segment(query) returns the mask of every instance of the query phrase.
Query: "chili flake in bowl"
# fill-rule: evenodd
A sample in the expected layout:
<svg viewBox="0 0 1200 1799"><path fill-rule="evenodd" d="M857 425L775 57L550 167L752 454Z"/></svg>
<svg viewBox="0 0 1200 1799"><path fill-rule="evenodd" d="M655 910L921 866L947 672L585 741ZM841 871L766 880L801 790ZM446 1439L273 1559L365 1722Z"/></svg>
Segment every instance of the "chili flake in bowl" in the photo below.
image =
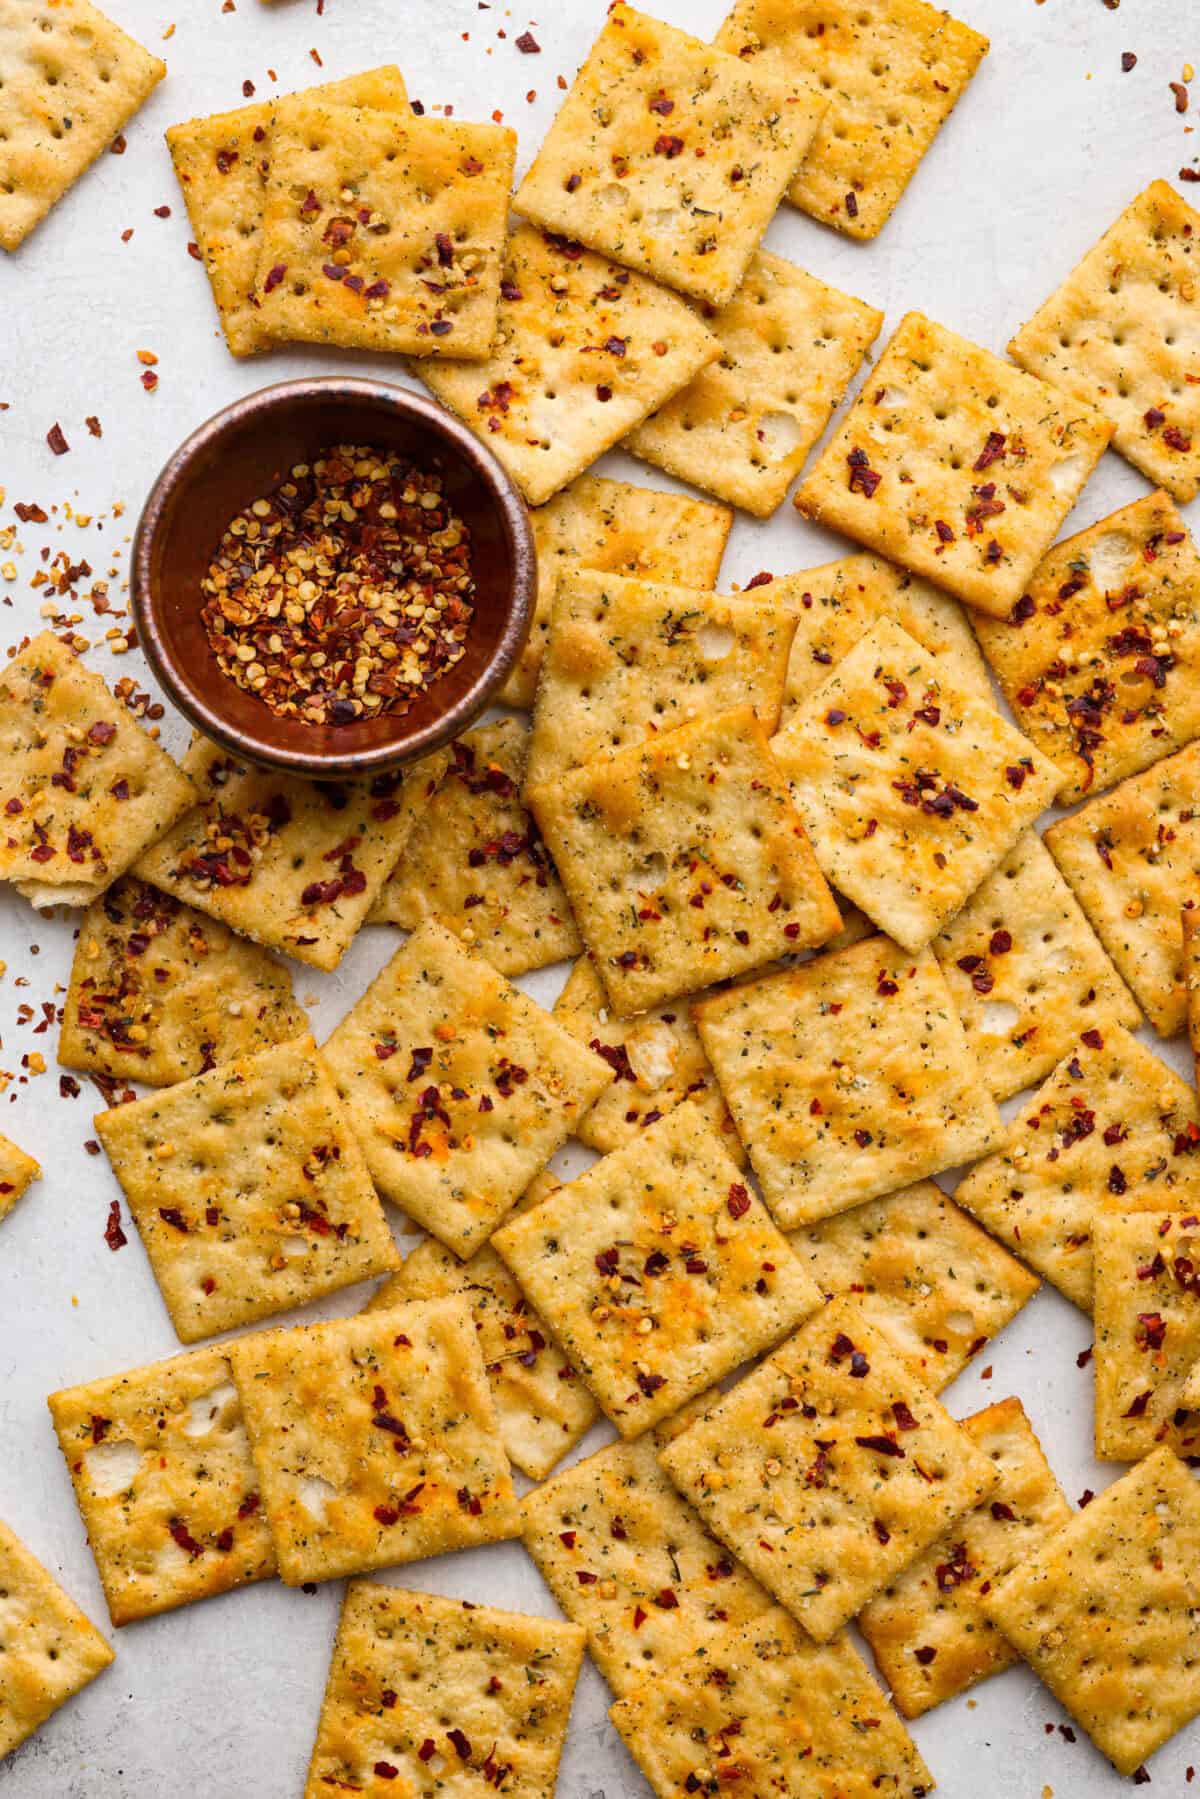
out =
<svg viewBox="0 0 1200 1799"><path fill-rule="evenodd" d="M474 611L469 530L445 499L441 475L401 456L359 445L339 444L293 466L287 479L242 510L228 525L203 581L202 618L210 645L224 674L277 713L320 725L343 724L382 713L401 712L462 658Z"/></svg>
<svg viewBox="0 0 1200 1799"><path fill-rule="evenodd" d="M469 730L503 687L525 644L535 603L537 572L530 516L513 480L487 445L442 406L392 382L340 375L295 379L243 396L197 427L169 458L146 499L133 541L130 594L136 636L160 685L198 732L247 762L323 782L365 778L417 761Z"/></svg>

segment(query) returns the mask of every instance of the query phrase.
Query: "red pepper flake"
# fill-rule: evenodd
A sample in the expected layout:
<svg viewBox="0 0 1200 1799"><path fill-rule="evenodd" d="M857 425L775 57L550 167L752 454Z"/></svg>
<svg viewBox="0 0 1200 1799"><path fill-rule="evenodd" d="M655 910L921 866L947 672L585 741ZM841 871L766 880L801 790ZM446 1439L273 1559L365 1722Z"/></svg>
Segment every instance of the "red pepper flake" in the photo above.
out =
<svg viewBox="0 0 1200 1799"><path fill-rule="evenodd" d="M997 1521L1015 1521L1015 1514L1010 1506L1000 1501L993 1501L990 1508L992 1517Z"/></svg>
<svg viewBox="0 0 1200 1799"><path fill-rule="evenodd" d="M921 1646L914 1650L914 1657L921 1666L929 1666L936 1658L937 1650L929 1646Z"/></svg>
<svg viewBox="0 0 1200 1799"><path fill-rule="evenodd" d="M114 139L110 146L110 153L116 155L124 154L127 148L127 141L124 135L119 133Z"/></svg>
<svg viewBox="0 0 1200 1799"><path fill-rule="evenodd" d="M103 435L101 423L98 417L94 415L88 415L85 420L85 423L90 435L99 439Z"/></svg>
<svg viewBox="0 0 1200 1799"><path fill-rule="evenodd" d="M419 1759L425 1764L437 1754L436 1745L433 1739L425 1738L417 1752Z"/></svg>
<svg viewBox="0 0 1200 1799"><path fill-rule="evenodd" d="M379 1760L374 1765L373 1772L378 1779L392 1780L398 1777L400 1769L384 1760Z"/></svg>
<svg viewBox="0 0 1200 1799"><path fill-rule="evenodd" d="M846 212L850 218L857 218L859 209L856 195L852 190L846 193L844 202Z"/></svg>
<svg viewBox="0 0 1200 1799"><path fill-rule="evenodd" d="M535 54L540 53L541 47L530 31L526 30L515 39L515 47L523 54Z"/></svg>
<svg viewBox="0 0 1200 1799"><path fill-rule="evenodd" d="M750 1197L745 1186L739 1183L734 1183L730 1185L727 1200L727 1209L731 1217L735 1219L742 1217L750 1208Z"/></svg>
<svg viewBox="0 0 1200 1799"><path fill-rule="evenodd" d="M1121 1417L1125 1418L1139 1418L1144 1415L1151 1397L1151 1390L1146 1390L1136 1396L1128 1409Z"/></svg>
<svg viewBox="0 0 1200 1799"><path fill-rule="evenodd" d="M891 1409L898 1428L902 1431L911 1431L918 1428L918 1422L908 1406L903 1400L893 1402Z"/></svg>
<svg viewBox="0 0 1200 1799"><path fill-rule="evenodd" d="M110 1250L115 1252L125 1246L128 1240L122 1227L119 1201L113 1200L110 1204L108 1217L104 1233L105 1240Z"/></svg>
<svg viewBox="0 0 1200 1799"><path fill-rule="evenodd" d="M189 1227L180 1210L175 1207L161 1207L158 1215L172 1228L182 1234L188 1234Z"/></svg>
<svg viewBox="0 0 1200 1799"><path fill-rule="evenodd" d="M91 1418L91 1432L93 1444L98 1444L102 1442L111 1428L112 1421L99 1415L93 1414Z"/></svg>
<svg viewBox="0 0 1200 1799"><path fill-rule="evenodd" d="M283 280L287 271L287 265L276 264L268 272L264 280L263 288L265 293L270 294Z"/></svg>
<svg viewBox="0 0 1200 1799"><path fill-rule="evenodd" d="M678 1608L678 1598L672 1589L666 1588L655 1595L654 1602L657 1607L662 1610L673 1610Z"/></svg>
<svg viewBox="0 0 1200 1799"><path fill-rule="evenodd" d="M1168 84L1174 97L1175 111L1179 114L1184 114L1188 111L1189 97L1186 85L1180 82L1172 82Z"/></svg>
<svg viewBox="0 0 1200 1799"><path fill-rule="evenodd" d="M159 382L159 378L153 370L148 368L143 370L140 379L144 389L148 392L153 392L157 387Z"/></svg>
<svg viewBox="0 0 1200 1799"><path fill-rule="evenodd" d="M657 138L654 145L654 153L669 159L674 159L681 155L684 149L684 140L676 134L660 134Z"/></svg>
<svg viewBox="0 0 1200 1799"><path fill-rule="evenodd" d="M70 447L59 423L56 422L50 429L46 438L47 443L52 452L57 456L61 456L69 452Z"/></svg>
<svg viewBox="0 0 1200 1799"><path fill-rule="evenodd" d="M456 1728L447 1732L447 1737L461 1760L466 1761L471 1757L471 1743L461 1729Z"/></svg>
<svg viewBox="0 0 1200 1799"><path fill-rule="evenodd" d="M194 1560L204 1554L204 1547L192 1537L182 1519L172 1518L168 1523L168 1531L174 1542Z"/></svg>
<svg viewBox="0 0 1200 1799"><path fill-rule="evenodd" d="M850 470L848 486L850 492L858 491L868 498L873 497L882 479L882 475L870 467L867 453L859 447L848 452L847 460Z"/></svg>
<svg viewBox="0 0 1200 1799"><path fill-rule="evenodd" d="M906 1453L894 1439L885 1434L856 1436L854 1440L856 1445L888 1457L903 1459Z"/></svg>
<svg viewBox="0 0 1200 1799"><path fill-rule="evenodd" d="M1124 52L1121 56L1121 67L1123 72L1130 72L1135 68L1138 59L1135 53L1131 52Z"/></svg>
<svg viewBox="0 0 1200 1799"><path fill-rule="evenodd" d="M171 208L167 205L162 205L154 209L154 216L163 219L171 217Z"/></svg>

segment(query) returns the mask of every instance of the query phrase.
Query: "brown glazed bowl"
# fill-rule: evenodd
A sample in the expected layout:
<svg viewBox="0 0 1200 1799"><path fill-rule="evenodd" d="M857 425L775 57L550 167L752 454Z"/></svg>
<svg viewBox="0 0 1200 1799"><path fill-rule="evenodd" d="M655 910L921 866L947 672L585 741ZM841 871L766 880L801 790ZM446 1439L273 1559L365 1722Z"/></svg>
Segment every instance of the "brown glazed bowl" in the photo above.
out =
<svg viewBox="0 0 1200 1799"><path fill-rule="evenodd" d="M318 780L369 774L410 762L443 745L475 721L510 672L527 638L536 592L536 561L525 503L495 456L447 411L429 400L379 380L331 378L293 380L255 392L220 411L188 437L163 468L142 510L133 543L131 601L140 642L164 691L195 727L234 753L257 763ZM441 473L447 498L471 532L475 611L463 657L404 713L322 727L279 716L220 672L200 618L202 580L226 526L244 507L270 491L295 464L343 441L396 451Z"/></svg>

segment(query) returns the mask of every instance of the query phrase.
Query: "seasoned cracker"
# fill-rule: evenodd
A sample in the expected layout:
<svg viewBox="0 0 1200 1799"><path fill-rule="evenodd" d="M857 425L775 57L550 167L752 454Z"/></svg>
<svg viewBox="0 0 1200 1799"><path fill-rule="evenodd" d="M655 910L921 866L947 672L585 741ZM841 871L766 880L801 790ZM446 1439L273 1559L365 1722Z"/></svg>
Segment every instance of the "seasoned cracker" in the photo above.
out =
<svg viewBox="0 0 1200 1799"><path fill-rule="evenodd" d="M167 67L86 0L0 0L0 248L13 252L92 163L110 145L164 76Z"/></svg>
<svg viewBox="0 0 1200 1799"><path fill-rule="evenodd" d="M225 1349L213 1347L53 1393L47 1400L113 1622L117 1626L274 1575L276 1565L240 1404Z"/></svg>
<svg viewBox="0 0 1200 1799"><path fill-rule="evenodd" d="M990 705L994 704L992 688L971 627L958 603L928 582L872 554L861 552L794 576L781 577L797 607L797 626L790 659L783 717L785 725L810 694L824 684L832 667L854 648L880 618L893 619L933 657L948 683Z"/></svg>
<svg viewBox="0 0 1200 1799"><path fill-rule="evenodd" d="M129 876L114 884L92 904L79 929L57 1053L62 1066L156 1086L170 1085L224 1062L300 1035L308 1022L294 998L289 971L260 948L166 894Z"/></svg>
<svg viewBox="0 0 1200 1799"><path fill-rule="evenodd" d="M644 1132L636 1142L609 1154L536 1207L504 1225L492 1241L607 1415L625 1438L639 1435L756 1353L769 1348L818 1306L822 1297L757 1198L747 1188L703 1115L686 1102Z"/></svg>
<svg viewBox="0 0 1200 1799"><path fill-rule="evenodd" d="M42 1171L36 1160L18 1147L11 1139L0 1134L0 1220L9 1213L30 1185L41 1177Z"/></svg>
<svg viewBox="0 0 1200 1799"><path fill-rule="evenodd" d="M338 104L316 89L276 102L266 174L256 287L259 329L271 339L434 356L482 358L492 351L517 134L506 127Z"/></svg>
<svg viewBox="0 0 1200 1799"><path fill-rule="evenodd" d="M232 1060L189 1080L97 1115L94 1125L125 1195L180 1341L193 1342L229 1328L264 1318L399 1266L400 1260L358 1144L311 1034Z"/></svg>
<svg viewBox="0 0 1200 1799"><path fill-rule="evenodd" d="M565 1615L586 1628L591 1656L617 1698L628 1696L682 1657L717 1639L726 1627L739 1627L771 1610L773 1601L757 1581L713 1538L661 1469L653 1432L634 1441L610 1444L530 1493L522 1503L523 1544Z"/></svg>
<svg viewBox="0 0 1200 1799"><path fill-rule="evenodd" d="M195 798L190 782L170 758L138 725L101 679L50 633L41 633L0 670L0 758L4 771L0 787L0 879L11 881L34 903L86 905L185 811Z"/></svg>
<svg viewBox="0 0 1200 1799"><path fill-rule="evenodd" d="M914 954L926 945L968 899L1052 798L1061 780L1061 771L1004 720L995 707L946 680L941 664L893 621L881 618L798 708L771 744L829 879L893 938Z"/></svg>
<svg viewBox="0 0 1200 1799"><path fill-rule="evenodd" d="M6 1525L0 1522L0 1597L3 1601L4 1640L0 1647L0 1761L35 1731L56 1711L89 1683L115 1659L108 1644L45 1568Z"/></svg>
<svg viewBox="0 0 1200 1799"><path fill-rule="evenodd" d="M720 343L684 301L637 274L562 239L545 237L531 225L518 224L510 234L503 275L495 349L487 360L467 367L421 358L413 372L494 451L533 507L549 500L720 354Z"/></svg>
<svg viewBox="0 0 1200 1799"><path fill-rule="evenodd" d="M402 1303L388 1310L241 1338L228 1346L283 1581L294 1586L384 1567L517 1534L519 1515L470 1310L464 1298Z"/></svg>
<svg viewBox="0 0 1200 1799"><path fill-rule="evenodd" d="M390 773L353 783L319 783L258 768L197 736L184 758L183 768L194 780L193 806L166 837L140 858L136 870L139 877L254 940L321 969L334 969L371 910L427 800L422 763L410 773Z"/></svg>
<svg viewBox="0 0 1200 1799"><path fill-rule="evenodd" d="M661 1464L711 1528L819 1643L827 1641L902 1569L996 1487L996 1471L851 1297L836 1298L660 1454Z"/></svg>
<svg viewBox="0 0 1200 1799"><path fill-rule="evenodd" d="M1200 1487L1167 1447L1159 1447L1031 1552L1013 1573L982 1600L983 1609L1122 1775L1128 1775L1200 1710L1200 1614L1193 1602L1195 1571L1200 1553Z"/></svg>
<svg viewBox="0 0 1200 1799"><path fill-rule="evenodd" d="M827 1296L854 1293L866 1314L934 1393L944 1389L1036 1293L1041 1282L985 1232L931 1181L921 1181L877 1200L869 1201L789 1235L789 1243Z"/></svg>
<svg viewBox="0 0 1200 1799"><path fill-rule="evenodd" d="M954 1195L984 1226L1086 1312L1092 1305L1092 1223L1105 1210L1149 1211L1200 1205L1200 1110L1191 1087L1118 1024L1100 1030L1089 1029L1012 1120L1004 1143L962 1179Z"/></svg>
<svg viewBox="0 0 1200 1799"><path fill-rule="evenodd" d="M532 705L559 576L583 568L713 590L734 514L728 507L592 475L584 475L531 515L538 566L538 588L529 636L514 669L498 696L504 704L529 709Z"/></svg>
<svg viewBox="0 0 1200 1799"><path fill-rule="evenodd" d="M1020 1660L1016 1652L980 1608L980 1598L1072 1517L1072 1509L1047 1462L1019 1399L1008 1398L961 1421L962 1429L995 1466L999 1480L992 1497L957 1522L951 1532L928 1550L865 1608L857 1623L903 1716L913 1718Z"/></svg>
<svg viewBox="0 0 1200 1799"><path fill-rule="evenodd" d="M738 0L714 39L718 46L773 75L817 81L830 102L787 197L814 218L852 237L871 239L882 229L989 48L988 38L922 0L760 0Z"/></svg>
<svg viewBox="0 0 1200 1799"><path fill-rule="evenodd" d="M747 704L769 735L778 725L795 619L783 582L750 594L722 596L678 586L583 570L560 576L534 710L526 780L531 788L631 745L642 745L673 728Z"/></svg>
<svg viewBox="0 0 1200 1799"><path fill-rule="evenodd" d="M538 820L615 1011L624 1016L757 967L781 955L825 942L840 929L841 919L760 725L749 705L699 719L647 743L636 743L525 794Z"/></svg>
<svg viewBox="0 0 1200 1799"><path fill-rule="evenodd" d="M442 925L430 920L416 930L337 1027L324 1049L379 1191L464 1259L480 1247L613 1078L611 1069Z"/></svg>
<svg viewBox="0 0 1200 1799"><path fill-rule="evenodd" d="M598 1408L496 1251L487 1243L466 1262L429 1237L408 1255L400 1272L380 1288L365 1310L382 1311L406 1299L433 1299L460 1293L469 1302L496 1412L498 1431L510 1461L532 1480L544 1480L564 1454L576 1444L596 1419ZM524 1199L528 1200L539 1184L535 1181ZM550 1192L559 1184L549 1175Z"/></svg>
<svg viewBox="0 0 1200 1799"><path fill-rule="evenodd" d="M1200 744L1193 743L1047 829L1044 840L1105 947L1151 1024L1160 1035L1168 1038L1183 1028L1187 1007L1180 905L1195 898L1200 881Z"/></svg>
<svg viewBox="0 0 1200 1799"><path fill-rule="evenodd" d="M1119 1024L1133 1031L1141 1022L1141 1014L1037 833L1029 829L932 944L987 1086L999 1101L1049 1074L1083 1029Z"/></svg>
<svg viewBox="0 0 1200 1799"><path fill-rule="evenodd" d="M958 1021L943 975L930 951L911 958L885 937L874 936L697 1003L693 1017L773 1216L786 1230L805 1225L982 1155L1004 1142L1004 1128Z"/></svg>
<svg viewBox="0 0 1200 1799"><path fill-rule="evenodd" d="M277 102L269 99L229 112L204 116L169 128L165 137L186 205L194 241L201 254L228 347L235 356L247 356L266 345L259 327L255 288L261 240L265 177L270 155L270 135ZM407 95L399 68L387 65L312 89L326 101L399 113L407 108Z"/></svg>
<svg viewBox="0 0 1200 1799"><path fill-rule="evenodd" d="M1093 1228L1095 1347L1095 1448L1099 1458L1134 1462L1164 1441L1183 1457L1200 1455L1200 1429L1192 1380L1200 1355L1200 1217L1194 1212L1141 1211L1096 1215Z"/></svg>
<svg viewBox="0 0 1200 1799"><path fill-rule="evenodd" d="M767 71L749 73L738 59L627 5L614 5L515 198L516 209L548 230L561 233L714 307L727 304L741 284L752 257L810 143L826 103L815 82L781 78Z"/></svg>
<svg viewBox="0 0 1200 1799"><path fill-rule="evenodd" d="M1165 181L1157 180L1137 196L1009 345L1009 353L1022 367L1099 410L1115 424L1113 446L1152 482L1165 488L1181 503L1192 501L1200 487L1200 394L1191 383L1195 282L1200 260L1200 215Z"/></svg>
<svg viewBox="0 0 1200 1799"><path fill-rule="evenodd" d="M985 613L1007 618L1111 438L1112 425L1099 414L914 311L903 318L856 402L795 494L798 510L929 579Z"/></svg>
<svg viewBox="0 0 1200 1799"><path fill-rule="evenodd" d="M703 314L722 344L723 355L627 438L624 447L640 458L757 517L768 518L782 502L875 339L883 321L883 313L776 256L757 251L739 288L721 309Z"/></svg>
<svg viewBox="0 0 1200 1799"><path fill-rule="evenodd" d="M520 1799L552 1799L585 1642L584 1632L574 1625L425 1593L357 1581L347 1587L305 1790L306 1799L327 1799L332 1789L384 1794L399 1776L408 1795L491 1787Z"/></svg>
<svg viewBox="0 0 1200 1799"><path fill-rule="evenodd" d="M1071 803L1138 772L1200 734L1200 560L1181 515L1165 493L1146 495L1056 546L1046 555L1008 621L978 618L978 637L1020 728L1064 771L1060 801Z"/></svg>
<svg viewBox="0 0 1200 1799"><path fill-rule="evenodd" d="M933 1788L933 1779L909 1735L845 1635L818 1647L778 1606L746 1625L731 1625L610 1708L612 1722L660 1799L721 1792L727 1782L749 1792L792 1796L892 1794L898 1799L920 1799Z"/></svg>
<svg viewBox="0 0 1200 1799"><path fill-rule="evenodd" d="M554 1015L577 1039L588 1044L613 1069L616 1079L575 1127L575 1135L587 1146L603 1153L624 1147L684 1100L691 1100L718 1134L725 1152L739 1167L745 1164L745 1152L685 1002L670 1002L625 1020L614 1015L590 957L584 956L575 964L554 1005Z"/></svg>
<svg viewBox="0 0 1200 1799"><path fill-rule="evenodd" d="M580 941L567 898L536 825L520 799L529 753L529 732L518 719L502 718L463 734L439 760L436 781L431 770L429 794L398 863L377 898L368 922L388 922L413 931L427 918L438 918L502 973L511 977L578 954Z"/></svg>

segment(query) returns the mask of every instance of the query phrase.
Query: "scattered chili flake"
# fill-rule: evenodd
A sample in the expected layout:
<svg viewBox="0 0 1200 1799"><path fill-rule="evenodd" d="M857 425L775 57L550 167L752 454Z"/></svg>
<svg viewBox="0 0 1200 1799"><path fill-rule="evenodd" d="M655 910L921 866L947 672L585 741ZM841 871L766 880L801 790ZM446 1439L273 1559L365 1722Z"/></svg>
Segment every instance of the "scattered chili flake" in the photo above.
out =
<svg viewBox="0 0 1200 1799"><path fill-rule="evenodd" d="M462 658L474 609L470 533L443 495L441 478L393 453L354 445L338 445L292 467L287 478L231 521L204 578L202 620L222 672L278 715L323 726L404 711ZM314 883L311 903L332 903L322 890L331 883Z"/></svg>
<svg viewBox="0 0 1200 1799"><path fill-rule="evenodd" d="M49 447L56 456L60 456L69 452L70 447L59 423L56 422L47 433L46 440Z"/></svg>
<svg viewBox="0 0 1200 1799"><path fill-rule="evenodd" d="M1172 82L1168 84L1174 97L1175 109L1178 114L1185 114L1188 110L1189 97L1186 85L1180 82Z"/></svg>
<svg viewBox="0 0 1200 1799"><path fill-rule="evenodd" d="M515 47L523 54L533 54L540 53L541 47L530 31L526 30L515 39Z"/></svg>
<svg viewBox="0 0 1200 1799"><path fill-rule="evenodd" d="M1136 65L1138 60L1136 54L1132 52L1124 52L1121 56L1121 67L1124 72L1131 72Z"/></svg>

